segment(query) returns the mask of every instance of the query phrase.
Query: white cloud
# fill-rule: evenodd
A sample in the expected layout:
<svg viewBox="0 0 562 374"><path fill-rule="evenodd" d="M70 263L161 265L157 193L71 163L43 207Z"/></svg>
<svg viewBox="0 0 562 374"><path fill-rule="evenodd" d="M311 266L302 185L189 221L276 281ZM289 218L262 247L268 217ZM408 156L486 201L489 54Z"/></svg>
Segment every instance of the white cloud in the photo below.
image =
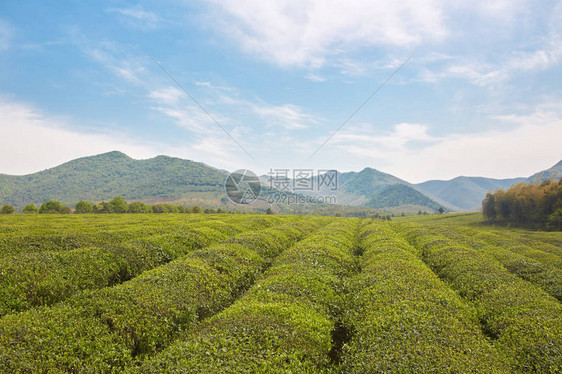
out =
<svg viewBox="0 0 562 374"><path fill-rule="evenodd" d="M505 81L511 79L519 73L525 73L546 70L558 65L562 59L562 38L555 36L551 36L544 44L537 49L532 51L517 51L509 53L509 55L500 57L498 61L490 62L484 62L475 60L460 62L454 62L446 66L440 70L433 71L428 69L423 69L420 75L421 81L434 82L449 78L456 78L465 79L476 85L483 86L494 85Z"/></svg>
<svg viewBox="0 0 562 374"><path fill-rule="evenodd" d="M312 124L317 123L315 116L310 114L305 113L303 109L295 105L287 104L278 106L274 105L255 103L248 103L254 113L260 116L267 125L283 128L288 130L303 129L308 127Z"/></svg>
<svg viewBox="0 0 562 374"><path fill-rule="evenodd" d="M167 140L161 143L138 139L129 133L109 132L99 133L74 131L69 121L44 114L28 104L0 99L0 138L3 142L0 152L0 174L22 175L32 173L59 165L76 158L117 150L137 159L145 159L161 154L199 161L203 161L212 166L232 170L239 168L245 163L246 157L236 150L237 145L220 134L216 136L208 135L192 139L186 144L171 144Z"/></svg>
<svg viewBox="0 0 562 374"><path fill-rule="evenodd" d="M107 12L120 14L121 18L126 24L130 26L151 29L155 29L162 21L160 17L154 13L137 8L108 8Z"/></svg>
<svg viewBox="0 0 562 374"><path fill-rule="evenodd" d="M0 148L0 173L20 175L39 171L46 168L52 167L75 158L117 150L124 152L133 157L144 158L156 155L156 149L150 145L140 145L130 140L128 135L116 133L85 133L73 131L63 125L65 121L46 116L30 106L25 104L0 100L0 139L4 139Z"/></svg>
<svg viewBox="0 0 562 374"><path fill-rule="evenodd" d="M0 52L9 49L12 40L13 34L13 30L11 26L6 22L2 20L0 20Z"/></svg>
<svg viewBox="0 0 562 374"><path fill-rule="evenodd" d="M413 124L402 124L395 126L393 131L377 136L347 133L336 136L333 141L338 149L351 155L356 161L360 159L366 164L397 176L411 182L420 182L430 179L450 179L460 175L471 176L483 176L495 178L525 177L551 166L562 158L562 149L559 144L562 137L562 116L546 107L542 107L529 115L514 115L495 117L494 121L501 121L507 125L507 130L491 130L479 133L467 134L453 134L440 137L428 136L428 126ZM411 147L409 143L417 140L428 141L420 148Z"/></svg>
<svg viewBox="0 0 562 374"><path fill-rule="evenodd" d="M73 36L75 42L84 53L110 71L119 78L133 84L139 85L144 83L144 78L147 72L145 65L146 58L142 56L130 54L127 48L120 45L114 42L105 41L103 42L93 43L81 36Z"/></svg>
<svg viewBox="0 0 562 374"><path fill-rule="evenodd" d="M306 78L307 79L313 82L320 83L327 81L325 80L327 79L317 74L311 73L307 75Z"/></svg>
<svg viewBox="0 0 562 374"><path fill-rule="evenodd" d="M443 19L441 1L431 0L421 2L416 0L395 1L391 0L352 0L344 2L333 0L298 0L288 1L229 0L225 1L214 1L212 20L218 29L234 39L247 51L282 66L299 66L318 67L323 66L327 57L343 54L367 46L389 46L408 47L417 45L423 42L434 42L444 39L447 34Z"/></svg>
<svg viewBox="0 0 562 374"><path fill-rule="evenodd" d="M180 99L185 95L183 92L176 88L171 86L151 91L148 95L148 98L162 104L171 106L177 104Z"/></svg>

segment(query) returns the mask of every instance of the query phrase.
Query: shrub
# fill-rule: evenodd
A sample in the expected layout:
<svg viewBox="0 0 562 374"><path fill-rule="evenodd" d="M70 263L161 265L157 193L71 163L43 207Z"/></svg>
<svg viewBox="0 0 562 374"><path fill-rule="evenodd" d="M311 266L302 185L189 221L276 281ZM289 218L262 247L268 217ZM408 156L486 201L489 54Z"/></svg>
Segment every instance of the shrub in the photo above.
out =
<svg viewBox="0 0 562 374"><path fill-rule="evenodd" d="M83 214L92 213L93 211L93 206L89 202L82 200L75 204L75 213L78 214Z"/></svg>
<svg viewBox="0 0 562 374"><path fill-rule="evenodd" d="M63 209L63 206L61 202L55 201L50 200L45 203L42 204L39 210L39 214L53 214L62 213Z"/></svg>
<svg viewBox="0 0 562 374"><path fill-rule="evenodd" d="M476 306L483 331L495 339L493 344L509 362L514 372L558 372L562 367L562 305L555 299L536 286L518 278L509 272L489 255L464 246L426 229L403 225L402 230L421 249L425 262L458 293ZM440 241L439 245L430 245L436 241Z"/></svg>
<svg viewBox="0 0 562 374"><path fill-rule="evenodd" d="M346 326L354 333L352 339L344 346L342 360L342 373L389 372L508 372L507 368L480 330L478 322L469 308L463 303L458 295L439 280L435 275L417 256L417 251L398 236L384 222L365 226L362 233L364 253L361 265L363 270L351 283L350 299L346 309Z"/></svg>
<svg viewBox="0 0 562 374"><path fill-rule="evenodd" d="M13 206L9 205L5 205L1 208L0 213L1 214L13 214L15 212L15 208Z"/></svg>
<svg viewBox="0 0 562 374"><path fill-rule="evenodd" d="M26 205L23 209L23 213L26 214L37 214L39 209L34 205L32 204L28 204L30 205Z"/></svg>

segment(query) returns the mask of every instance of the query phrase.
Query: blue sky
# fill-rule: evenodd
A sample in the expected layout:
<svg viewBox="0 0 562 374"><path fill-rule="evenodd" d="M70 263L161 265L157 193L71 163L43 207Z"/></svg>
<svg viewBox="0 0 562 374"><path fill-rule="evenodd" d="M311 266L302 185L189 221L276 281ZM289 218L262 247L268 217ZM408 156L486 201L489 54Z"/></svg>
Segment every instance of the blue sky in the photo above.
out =
<svg viewBox="0 0 562 374"><path fill-rule="evenodd" d="M260 174L276 168L359 170L369 166L412 182L472 175L502 178L528 175L549 167L562 158L562 3L554 1L492 0L455 1L327 0L271 1L249 0L201 1L95 1L48 1L0 2L0 173L27 174L80 157L118 149L137 159L163 154L199 161L228 170L249 168ZM353 118L310 159L311 154L411 55L406 65ZM152 59L156 59L218 122L244 149L240 148Z"/></svg>

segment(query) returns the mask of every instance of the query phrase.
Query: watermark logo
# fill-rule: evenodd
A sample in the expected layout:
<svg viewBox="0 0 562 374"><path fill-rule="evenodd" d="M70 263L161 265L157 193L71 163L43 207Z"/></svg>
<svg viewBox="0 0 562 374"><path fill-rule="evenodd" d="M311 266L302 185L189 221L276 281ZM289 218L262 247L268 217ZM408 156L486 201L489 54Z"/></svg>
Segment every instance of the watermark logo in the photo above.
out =
<svg viewBox="0 0 562 374"><path fill-rule="evenodd" d="M247 169L239 169L229 174L225 183L225 190L228 198L233 202L237 204L250 204L258 198L261 190L261 183L259 177L251 171Z"/></svg>
<svg viewBox="0 0 562 374"><path fill-rule="evenodd" d="M328 191L336 191L338 188L338 174L336 170L324 170L320 169L316 171L312 169L272 169L267 173L269 188L281 191L289 191L297 193L301 192Z"/></svg>

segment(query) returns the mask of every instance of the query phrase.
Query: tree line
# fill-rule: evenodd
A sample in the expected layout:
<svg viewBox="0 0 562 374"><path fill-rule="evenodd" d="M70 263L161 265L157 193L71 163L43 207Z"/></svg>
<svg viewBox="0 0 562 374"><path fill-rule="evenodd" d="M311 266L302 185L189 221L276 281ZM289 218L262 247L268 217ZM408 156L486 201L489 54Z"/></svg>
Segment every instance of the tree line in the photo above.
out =
<svg viewBox="0 0 562 374"><path fill-rule="evenodd" d="M88 214L93 213L98 214L121 213L226 213L226 211L220 209L204 209L196 205L192 207L164 203L148 204L136 201L128 203L121 197L117 197L108 202L103 201L98 203L92 203L82 200L75 204L74 211L69 206L64 206L61 202L51 200L42 204L39 208L32 204L26 205L23 209L23 214L70 214L74 212L75 214ZM15 208L10 205L4 205L0 210L0 214L11 214L15 212Z"/></svg>
<svg viewBox="0 0 562 374"><path fill-rule="evenodd" d="M524 226L544 228L551 230L562 230L562 178L559 182L546 181L540 184L535 184L519 183L512 186L507 190L498 190L493 193L488 193L483 201L482 206L484 217L492 222L500 222L511 223Z"/></svg>

